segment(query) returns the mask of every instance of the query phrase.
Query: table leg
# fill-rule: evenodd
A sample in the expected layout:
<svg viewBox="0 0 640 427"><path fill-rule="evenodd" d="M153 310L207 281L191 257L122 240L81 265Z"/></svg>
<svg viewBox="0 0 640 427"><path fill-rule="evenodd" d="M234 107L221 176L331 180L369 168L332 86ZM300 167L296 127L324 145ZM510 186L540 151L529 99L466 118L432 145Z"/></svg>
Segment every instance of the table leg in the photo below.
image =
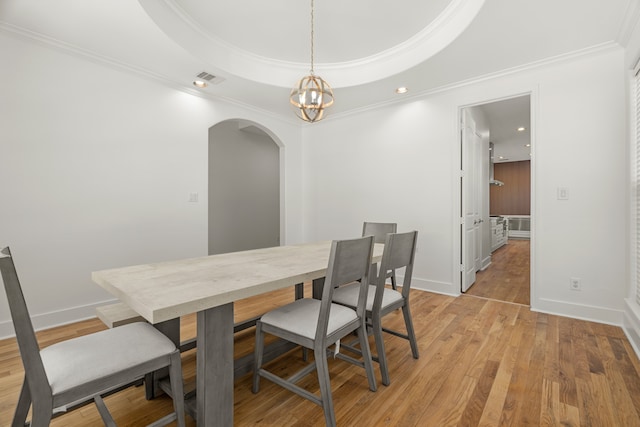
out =
<svg viewBox="0 0 640 427"><path fill-rule="evenodd" d="M322 299L322 295L325 278L323 277L318 279L314 279L312 283L312 297L315 299Z"/></svg>
<svg viewBox="0 0 640 427"><path fill-rule="evenodd" d="M233 302L197 312L197 364L196 381L197 423L198 427L223 426L228 427L233 426L233 408L234 378L233 325L234 327Z"/></svg>

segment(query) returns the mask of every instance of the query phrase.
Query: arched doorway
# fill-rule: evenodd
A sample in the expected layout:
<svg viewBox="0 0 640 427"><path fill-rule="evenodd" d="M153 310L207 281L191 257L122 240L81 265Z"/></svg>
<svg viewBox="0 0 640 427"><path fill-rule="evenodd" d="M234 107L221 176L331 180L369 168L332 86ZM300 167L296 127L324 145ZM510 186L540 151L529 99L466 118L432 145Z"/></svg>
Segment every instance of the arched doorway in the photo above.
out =
<svg viewBox="0 0 640 427"><path fill-rule="evenodd" d="M241 120L228 120L215 125L209 129L209 178L208 201L209 232L208 240L209 254L216 254L276 246L280 245L280 148L271 136L257 124Z"/></svg>

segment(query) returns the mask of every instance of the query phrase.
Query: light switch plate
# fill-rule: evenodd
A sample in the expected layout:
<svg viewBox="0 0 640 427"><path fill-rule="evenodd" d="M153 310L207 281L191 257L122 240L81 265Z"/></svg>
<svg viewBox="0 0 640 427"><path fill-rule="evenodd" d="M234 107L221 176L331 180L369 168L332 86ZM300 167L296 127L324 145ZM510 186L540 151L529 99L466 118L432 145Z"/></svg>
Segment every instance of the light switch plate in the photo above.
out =
<svg viewBox="0 0 640 427"><path fill-rule="evenodd" d="M568 200L569 198L569 192L568 188L564 187L558 187L557 190L557 199L560 200Z"/></svg>

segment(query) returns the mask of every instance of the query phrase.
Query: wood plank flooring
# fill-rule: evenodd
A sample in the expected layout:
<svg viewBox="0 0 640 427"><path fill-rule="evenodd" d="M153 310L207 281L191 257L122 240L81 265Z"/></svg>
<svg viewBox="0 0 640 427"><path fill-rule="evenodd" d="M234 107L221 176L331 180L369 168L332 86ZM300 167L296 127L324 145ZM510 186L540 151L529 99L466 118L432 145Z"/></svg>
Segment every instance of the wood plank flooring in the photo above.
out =
<svg viewBox="0 0 640 427"><path fill-rule="evenodd" d="M339 360L329 361L334 402L338 426L640 426L640 364L621 328L533 312L526 306L467 296L453 297L414 290L412 294L412 309L420 350L420 359L414 361L407 341L393 336L386 336L391 382L387 388L379 383L377 392L370 392L362 369ZM251 377L247 375L237 380L235 386L235 426L323 426L325 421L319 407L263 379L260 394L251 394ZM143 387L129 389L104 400L120 426L141 426L160 415L170 412L170 400L165 397L146 402ZM23 372L15 340L0 341L0 427L9 425L17 399ZM38 333L42 346L104 328L98 320L88 320ZM53 420L52 426L81 427L102 425L93 404ZM255 299L237 305L236 314L240 317L267 306L292 299L293 290L275 292L270 298ZM302 364L300 351L295 350L270 363L270 368L281 375L294 371ZM253 329L236 335L236 355L252 352L254 336ZM192 378L195 370L195 351L183 353L185 378ZM195 335L195 321L190 317L184 320L182 330L185 338ZM386 325L402 329L403 322L400 312L386 317ZM313 392L318 392L317 380L312 375L302 381L303 386ZM187 425L194 426L195 422L187 417ZM381 380L376 364L376 377Z"/></svg>
<svg viewBox="0 0 640 427"><path fill-rule="evenodd" d="M491 264L483 271L476 272L476 281L465 295L469 295L526 305L530 305L530 241L526 239L510 239L507 244L493 252Z"/></svg>

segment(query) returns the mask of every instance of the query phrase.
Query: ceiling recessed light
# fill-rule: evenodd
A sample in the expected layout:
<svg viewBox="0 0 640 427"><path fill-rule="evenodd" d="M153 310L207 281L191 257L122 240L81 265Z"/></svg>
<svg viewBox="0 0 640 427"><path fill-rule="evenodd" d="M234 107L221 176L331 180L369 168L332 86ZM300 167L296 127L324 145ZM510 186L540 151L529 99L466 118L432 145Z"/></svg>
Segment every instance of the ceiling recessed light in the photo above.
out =
<svg viewBox="0 0 640 427"><path fill-rule="evenodd" d="M524 147L531 147L531 144L529 143L524 145L526 146Z"/></svg>
<svg viewBox="0 0 640 427"><path fill-rule="evenodd" d="M516 129L520 132L525 131L525 127L520 127Z"/></svg>
<svg viewBox="0 0 640 427"><path fill-rule="evenodd" d="M399 94L403 94L408 92L408 88L406 87L399 87L396 89L396 93Z"/></svg>
<svg viewBox="0 0 640 427"><path fill-rule="evenodd" d="M204 88L208 86L207 83L201 80L195 80L194 82L193 80L193 85L199 88Z"/></svg>

